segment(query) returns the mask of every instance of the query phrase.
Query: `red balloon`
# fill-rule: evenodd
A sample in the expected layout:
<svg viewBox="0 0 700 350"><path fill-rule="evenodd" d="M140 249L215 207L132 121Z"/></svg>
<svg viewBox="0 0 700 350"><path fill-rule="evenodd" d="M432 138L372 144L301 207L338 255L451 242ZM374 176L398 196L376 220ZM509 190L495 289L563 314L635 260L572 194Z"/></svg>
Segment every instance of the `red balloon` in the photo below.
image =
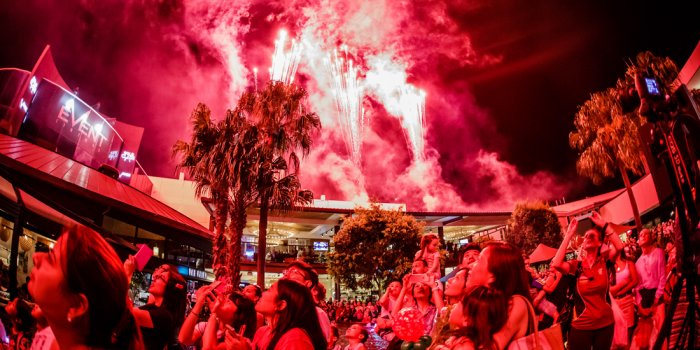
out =
<svg viewBox="0 0 700 350"><path fill-rule="evenodd" d="M396 336L405 341L414 342L418 341L424 334L424 324L421 312L414 308L404 308L398 312L397 316L393 324L393 330Z"/></svg>

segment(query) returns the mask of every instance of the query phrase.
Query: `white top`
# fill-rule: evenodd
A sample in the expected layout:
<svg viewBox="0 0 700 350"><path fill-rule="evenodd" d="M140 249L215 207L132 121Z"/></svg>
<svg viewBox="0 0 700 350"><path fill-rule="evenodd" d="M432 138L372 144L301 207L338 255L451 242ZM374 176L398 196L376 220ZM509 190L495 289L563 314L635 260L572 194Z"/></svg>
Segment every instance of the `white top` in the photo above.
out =
<svg viewBox="0 0 700 350"><path fill-rule="evenodd" d="M652 250L649 254L642 254L635 264L639 278L639 283L637 287L637 302L641 303L641 295L639 294L639 290L644 289L656 289L655 296L657 299L664 295L664 289L666 281L664 252L658 247Z"/></svg>
<svg viewBox="0 0 700 350"><path fill-rule="evenodd" d="M31 346L31 350L47 350L51 349L53 343L54 343L55 339L54 335L50 327L47 327L39 331L36 332Z"/></svg>

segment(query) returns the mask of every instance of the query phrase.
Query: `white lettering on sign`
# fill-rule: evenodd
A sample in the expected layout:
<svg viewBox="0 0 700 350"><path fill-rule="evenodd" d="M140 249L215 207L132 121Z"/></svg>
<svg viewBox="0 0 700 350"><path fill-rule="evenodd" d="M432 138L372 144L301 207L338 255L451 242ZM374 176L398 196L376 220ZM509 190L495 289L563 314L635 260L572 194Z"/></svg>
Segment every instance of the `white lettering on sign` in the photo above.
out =
<svg viewBox="0 0 700 350"><path fill-rule="evenodd" d="M118 156L119 152L120 151L110 151L109 156L108 154L108 159L111 160L116 160Z"/></svg>
<svg viewBox="0 0 700 350"><path fill-rule="evenodd" d="M126 162L131 162L135 161L135 154L132 152L124 151L121 156L122 160Z"/></svg>
<svg viewBox="0 0 700 350"><path fill-rule="evenodd" d="M37 90L38 86L38 83L36 78L35 76L31 78L29 85L29 89L32 94L35 94Z"/></svg>
<svg viewBox="0 0 700 350"><path fill-rule="evenodd" d="M129 178L133 175L131 173L125 172L121 172L119 176L120 178L122 177Z"/></svg>
<svg viewBox="0 0 700 350"><path fill-rule="evenodd" d="M104 141L106 141L106 136L102 135L103 124L90 125L89 121L90 109L81 115L76 120L75 113L75 104L74 99L70 99L65 102L60 111L56 121L64 122L64 126L69 125L71 130L76 129L76 126L80 135L98 143L96 147L100 147Z"/></svg>
<svg viewBox="0 0 700 350"><path fill-rule="evenodd" d="M28 107L24 99L22 98L20 101L19 108L26 112L28 111Z"/></svg>

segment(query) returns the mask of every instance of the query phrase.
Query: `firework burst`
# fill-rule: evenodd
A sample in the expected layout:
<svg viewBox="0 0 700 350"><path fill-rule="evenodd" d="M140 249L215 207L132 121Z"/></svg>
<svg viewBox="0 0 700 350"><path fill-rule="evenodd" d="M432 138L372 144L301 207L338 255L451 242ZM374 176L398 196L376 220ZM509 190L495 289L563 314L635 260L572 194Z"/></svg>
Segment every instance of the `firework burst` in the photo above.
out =
<svg viewBox="0 0 700 350"><path fill-rule="evenodd" d="M425 92L409 84L406 84L400 87L399 94L399 104L401 111L401 120L406 138L407 142L413 153L415 160L421 161L425 159L425 137L424 133L425 125L425 100L426 96Z"/></svg>
<svg viewBox="0 0 700 350"><path fill-rule="evenodd" d="M363 88L359 81L360 73L358 68L348 54L348 46L342 45L340 54L337 49L328 57L327 62L332 76L333 92L336 104L339 119L345 142L352 160L355 165L360 167L361 163L361 151L362 137L365 125L364 112L362 101L364 93Z"/></svg>
<svg viewBox="0 0 700 350"><path fill-rule="evenodd" d="M291 40L291 44L289 48L287 48L287 32L284 30L280 30L278 38L275 42L275 50L272 59L272 65L269 70L271 80L278 81L288 84L293 83L300 59L302 51L302 46L294 39Z"/></svg>

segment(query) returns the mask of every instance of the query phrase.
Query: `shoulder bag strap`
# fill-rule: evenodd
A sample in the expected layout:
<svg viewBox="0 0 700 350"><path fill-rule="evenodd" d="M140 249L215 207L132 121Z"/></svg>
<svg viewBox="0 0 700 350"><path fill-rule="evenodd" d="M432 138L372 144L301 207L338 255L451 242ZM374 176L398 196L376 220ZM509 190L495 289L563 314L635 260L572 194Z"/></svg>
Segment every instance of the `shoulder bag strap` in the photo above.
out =
<svg viewBox="0 0 700 350"><path fill-rule="evenodd" d="M540 349L539 333L538 328L538 324L535 313L534 308L527 298L517 294L513 297L519 297L524 301L527 306L528 310L528 331L534 335L535 343L535 348ZM532 320L532 323L529 322Z"/></svg>

